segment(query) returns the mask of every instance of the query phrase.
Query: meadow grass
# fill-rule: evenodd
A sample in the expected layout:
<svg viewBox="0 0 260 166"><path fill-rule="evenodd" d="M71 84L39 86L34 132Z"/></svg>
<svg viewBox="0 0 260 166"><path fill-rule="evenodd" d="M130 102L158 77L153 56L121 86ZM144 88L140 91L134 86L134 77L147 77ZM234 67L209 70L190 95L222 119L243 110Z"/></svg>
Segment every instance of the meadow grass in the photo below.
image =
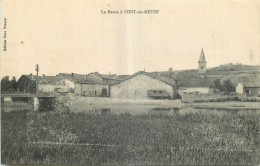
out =
<svg viewBox="0 0 260 166"><path fill-rule="evenodd" d="M136 165L140 164L145 165L174 165L178 164L193 165L255 165L259 164L259 143L260 139L259 130L259 117L251 114L227 114L224 116L219 116L212 114L195 113L167 115L140 115L122 114L118 115L114 114L104 114L104 115L81 113L47 112L30 112L26 113L2 113L2 163L7 164L88 164L128 165L132 164Z"/></svg>

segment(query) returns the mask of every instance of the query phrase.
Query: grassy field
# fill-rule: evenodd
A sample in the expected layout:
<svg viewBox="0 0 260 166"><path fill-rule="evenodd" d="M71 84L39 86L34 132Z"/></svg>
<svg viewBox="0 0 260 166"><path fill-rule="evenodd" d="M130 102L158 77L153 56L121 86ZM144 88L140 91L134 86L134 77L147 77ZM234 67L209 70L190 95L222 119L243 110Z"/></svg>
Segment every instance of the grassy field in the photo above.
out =
<svg viewBox="0 0 260 166"><path fill-rule="evenodd" d="M153 165L174 165L178 164L193 165L259 165L259 143L260 139L259 130L259 117L251 114L227 114L224 116L220 116L212 114L193 113L181 114L177 113L171 116L163 115L138 115L122 114L118 115L112 114L103 114L99 115L83 113L63 113L49 112L35 113L30 112L26 113L2 113L2 164L89 164L128 165L132 164Z"/></svg>

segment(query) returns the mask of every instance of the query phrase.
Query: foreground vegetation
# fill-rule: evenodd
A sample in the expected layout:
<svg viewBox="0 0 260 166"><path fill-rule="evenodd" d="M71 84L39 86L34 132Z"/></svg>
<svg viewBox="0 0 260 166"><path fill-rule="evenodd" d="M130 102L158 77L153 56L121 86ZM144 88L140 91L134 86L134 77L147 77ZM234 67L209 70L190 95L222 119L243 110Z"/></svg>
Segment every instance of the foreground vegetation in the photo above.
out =
<svg viewBox="0 0 260 166"><path fill-rule="evenodd" d="M2 114L2 163L7 164L106 164L114 165L131 164L155 164L164 165L168 164L223 165L255 165L259 164L259 143L260 139L259 130L259 116L251 115L226 114L222 116L211 114L189 113L180 115L177 111L173 116L163 115L137 115L123 114L119 115L111 114L103 114L99 115L95 114L77 113L58 113L54 112L34 113L28 112L27 114L23 113L6 113Z"/></svg>

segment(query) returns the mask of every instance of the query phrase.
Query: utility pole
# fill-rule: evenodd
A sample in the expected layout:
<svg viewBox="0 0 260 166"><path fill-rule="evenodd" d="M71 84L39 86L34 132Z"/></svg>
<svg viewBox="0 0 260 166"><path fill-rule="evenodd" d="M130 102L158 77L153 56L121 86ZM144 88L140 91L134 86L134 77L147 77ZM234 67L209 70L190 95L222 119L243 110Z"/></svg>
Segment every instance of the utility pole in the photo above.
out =
<svg viewBox="0 0 260 166"><path fill-rule="evenodd" d="M36 93L38 93L38 76L39 70L39 66L40 65L36 64L36 68L35 69L37 73L36 84Z"/></svg>

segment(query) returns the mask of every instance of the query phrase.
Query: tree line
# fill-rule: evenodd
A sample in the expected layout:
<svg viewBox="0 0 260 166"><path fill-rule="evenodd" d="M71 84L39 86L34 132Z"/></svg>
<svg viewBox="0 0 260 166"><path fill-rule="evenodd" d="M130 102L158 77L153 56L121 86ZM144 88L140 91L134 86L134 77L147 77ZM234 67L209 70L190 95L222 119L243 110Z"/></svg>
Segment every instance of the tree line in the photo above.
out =
<svg viewBox="0 0 260 166"><path fill-rule="evenodd" d="M17 81L15 77L12 77L11 81L9 76L6 76L2 78L1 81L1 91L2 95L4 93L15 93L17 90L18 85Z"/></svg>

